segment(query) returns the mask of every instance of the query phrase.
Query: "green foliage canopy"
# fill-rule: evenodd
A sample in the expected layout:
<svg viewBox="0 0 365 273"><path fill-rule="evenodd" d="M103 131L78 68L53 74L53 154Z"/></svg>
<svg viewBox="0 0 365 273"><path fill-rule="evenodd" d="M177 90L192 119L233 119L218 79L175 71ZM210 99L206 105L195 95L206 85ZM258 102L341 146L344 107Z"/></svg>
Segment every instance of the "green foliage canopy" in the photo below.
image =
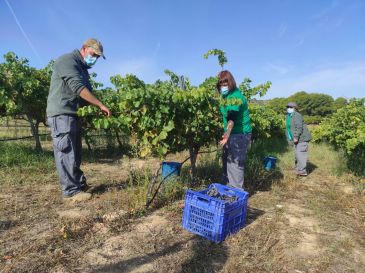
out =
<svg viewBox="0 0 365 273"><path fill-rule="evenodd" d="M25 58L19 58L14 52L10 52L4 55L5 62L0 64L0 115L6 115L27 120L31 127L32 133L35 138L37 150L42 150L38 134L38 127L40 122L45 123L45 116L48 92L50 81L52 61L45 69L37 69L30 66L29 61Z"/></svg>
<svg viewBox="0 0 365 273"><path fill-rule="evenodd" d="M224 64L228 62L226 55L224 51L219 49L210 49L212 50L207 50L209 51L202 56L206 59L211 55L219 57L218 58L218 62L221 67L222 71L224 67Z"/></svg>
<svg viewBox="0 0 365 273"><path fill-rule="evenodd" d="M352 99L346 106L339 109L331 116L323 120L320 124L313 132L313 139L316 141L327 141L335 147L345 151L349 159L349 166L357 173L364 172L365 168L365 99Z"/></svg>

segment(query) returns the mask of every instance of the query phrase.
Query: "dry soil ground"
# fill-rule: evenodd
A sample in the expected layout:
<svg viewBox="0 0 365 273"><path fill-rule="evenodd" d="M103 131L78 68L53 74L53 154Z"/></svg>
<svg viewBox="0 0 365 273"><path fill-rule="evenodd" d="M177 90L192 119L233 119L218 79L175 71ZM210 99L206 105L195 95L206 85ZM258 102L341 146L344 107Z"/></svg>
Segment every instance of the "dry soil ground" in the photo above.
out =
<svg viewBox="0 0 365 273"><path fill-rule="evenodd" d="M98 187L92 200L76 205L66 205L62 203L55 173L49 174L45 182L18 185L3 185L0 194L1 213L0 240L0 272L52 272L56 273L77 272L241 272L365 272L365 204L362 195L346 177L336 177L321 169L323 157L311 158L314 167L307 178L297 178L291 171L289 165L279 164L283 174L282 180L267 191L257 192L250 197L246 227L219 244L213 243L182 229L181 220L184 201L178 200L158 209L140 212L128 203L132 192L126 186L131 170L142 170L148 166L152 169L158 167L158 161L124 160L102 163L86 163L82 166L89 178L89 182Z"/></svg>

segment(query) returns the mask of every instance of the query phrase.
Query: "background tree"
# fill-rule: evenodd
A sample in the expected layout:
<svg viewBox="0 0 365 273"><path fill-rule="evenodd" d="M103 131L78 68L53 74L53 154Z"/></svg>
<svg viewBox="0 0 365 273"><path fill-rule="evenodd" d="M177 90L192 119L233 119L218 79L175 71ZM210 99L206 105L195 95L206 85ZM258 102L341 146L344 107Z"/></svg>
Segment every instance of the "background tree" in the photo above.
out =
<svg viewBox="0 0 365 273"><path fill-rule="evenodd" d="M356 174L363 175L365 174L365 99L352 99L346 106L339 109L331 116L325 119L317 126L313 132L313 139L316 141L324 141L328 142L336 148L344 151L348 159L348 163L349 169L354 171Z"/></svg>
<svg viewBox="0 0 365 273"><path fill-rule="evenodd" d="M14 52L10 52L4 55L5 62L0 65L0 74L2 78L0 90L0 108L3 115L11 116L14 118L26 120L29 124L31 129L31 132L35 140L36 150L42 151L39 135L39 123L46 123L46 109L47 99L50 82L51 68L52 62L44 69L37 69L29 66L29 61L25 58L19 58Z"/></svg>
<svg viewBox="0 0 365 273"><path fill-rule="evenodd" d="M124 91L132 89L142 88L146 88L145 87L146 84L136 76L132 74L126 74L125 78L120 75L111 76L110 79L111 83L114 85L116 90L120 91Z"/></svg>
<svg viewBox="0 0 365 273"><path fill-rule="evenodd" d="M205 79L203 83L199 85L199 88L205 88L207 90L217 90L217 87L216 86L218 81L218 77L209 77Z"/></svg>
<svg viewBox="0 0 365 273"><path fill-rule="evenodd" d="M266 103L267 107L273 110L278 114L281 115L286 114L286 107L289 101L289 99L287 98L275 98L268 100Z"/></svg>
<svg viewBox="0 0 365 273"><path fill-rule="evenodd" d="M333 106L333 112L334 112L343 107L347 105L348 103L347 99L346 99L342 97L339 97L334 101Z"/></svg>
<svg viewBox="0 0 365 273"><path fill-rule="evenodd" d="M295 101L298 105L300 112L304 115L325 117L333 113L333 105L334 101L332 97L329 95L317 93L307 93L302 91L297 93L296 93L288 98L291 101Z"/></svg>
<svg viewBox="0 0 365 273"><path fill-rule="evenodd" d="M321 120L325 117L329 116L337 109L345 105L346 100L340 97L335 106L335 102L331 96L325 94L317 93L307 93L304 91L300 91L287 98L275 98L270 100L266 103L269 108L273 109L276 113L281 114L285 113L287 103L292 101L298 103L298 111L302 114L304 118L306 123L313 124L319 124Z"/></svg>

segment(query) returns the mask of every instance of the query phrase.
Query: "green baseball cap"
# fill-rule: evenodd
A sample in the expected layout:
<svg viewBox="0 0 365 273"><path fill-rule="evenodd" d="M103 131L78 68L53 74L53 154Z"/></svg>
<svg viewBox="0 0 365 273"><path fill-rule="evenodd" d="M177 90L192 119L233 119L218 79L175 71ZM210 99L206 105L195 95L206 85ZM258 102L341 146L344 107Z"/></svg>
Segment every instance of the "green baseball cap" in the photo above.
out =
<svg viewBox="0 0 365 273"><path fill-rule="evenodd" d="M86 46L93 48L95 53L96 54L103 57L105 59L106 59L105 55L103 53L103 47L100 41L94 38L89 38L89 39L85 41L83 45Z"/></svg>

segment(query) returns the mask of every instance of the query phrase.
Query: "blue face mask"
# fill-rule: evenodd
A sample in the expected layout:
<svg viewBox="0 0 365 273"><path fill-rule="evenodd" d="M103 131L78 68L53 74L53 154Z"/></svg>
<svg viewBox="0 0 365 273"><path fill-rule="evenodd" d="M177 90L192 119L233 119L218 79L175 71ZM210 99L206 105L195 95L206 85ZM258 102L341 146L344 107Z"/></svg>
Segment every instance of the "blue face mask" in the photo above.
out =
<svg viewBox="0 0 365 273"><path fill-rule="evenodd" d="M222 94L223 96L228 94L229 93L229 89L228 86L222 86L220 89L221 96Z"/></svg>
<svg viewBox="0 0 365 273"><path fill-rule="evenodd" d="M91 67L92 66L96 63L97 59L97 57L93 57L89 54L90 55L86 55L88 56L84 58L84 62L85 61L87 65Z"/></svg>

